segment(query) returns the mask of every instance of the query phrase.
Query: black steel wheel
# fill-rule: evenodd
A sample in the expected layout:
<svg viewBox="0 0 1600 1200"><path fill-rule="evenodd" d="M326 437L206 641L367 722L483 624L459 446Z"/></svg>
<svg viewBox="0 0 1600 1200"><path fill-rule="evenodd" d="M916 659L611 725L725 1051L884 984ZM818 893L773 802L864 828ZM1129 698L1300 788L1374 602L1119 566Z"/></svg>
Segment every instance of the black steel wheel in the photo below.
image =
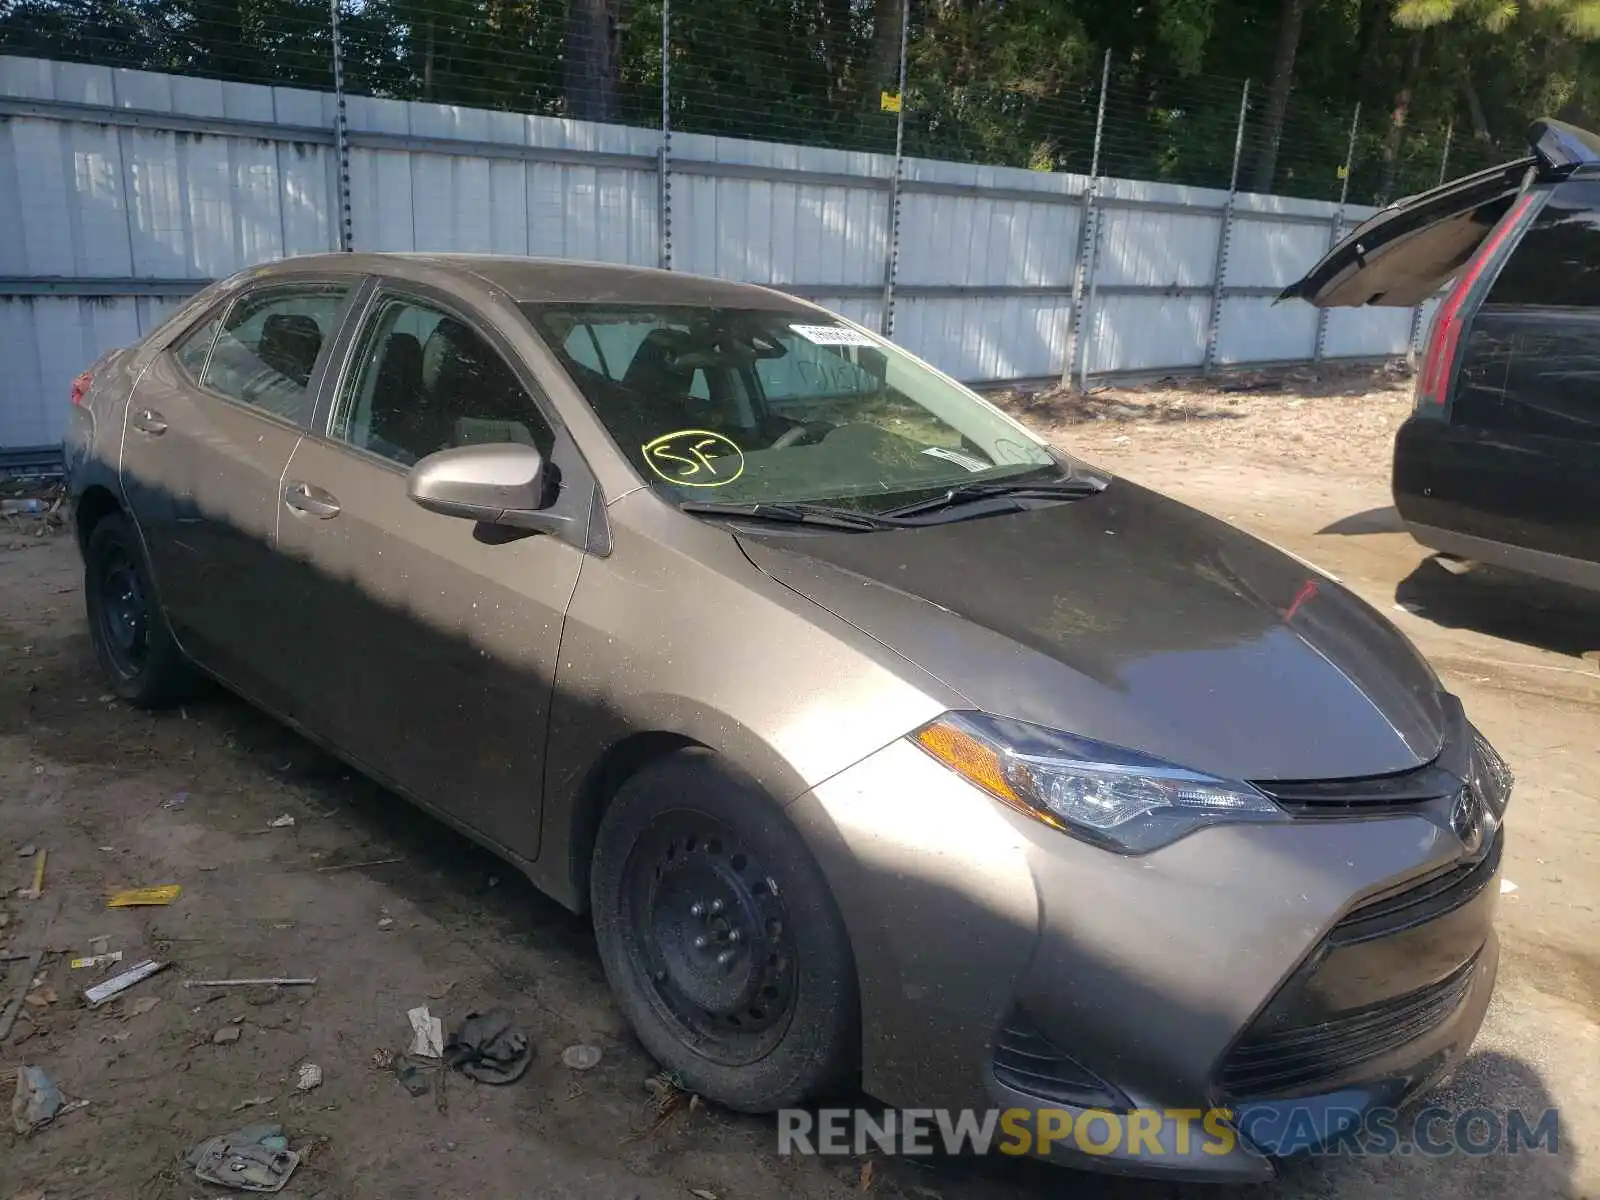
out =
<svg viewBox="0 0 1600 1200"><path fill-rule="evenodd" d="M645 1048L687 1087L716 1102L745 1111L764 1111L801 1102L842 1081L855 1064L859 1041L855 974L843 923L819 870L779 810L708 752L688 749L659 760L628 780L606 813L597 841L590 887L596 931L608 977Z"/></svg>
<svg viewBox="0 0 1600 1200"><path fill-rule="evenodd" d="M625 870L628 925L642 934L631 944L650 983L654 999L682 1039L713 1060L732 1066L757 1061L779 1043L786 1031L796 999L794 939L783 896L757 854L723 823L704 813L679 811L662 814L639 836Z"/></svg>
<svg viewBox="0 0 1600 1200"><path fill-rule="evenodd" d="M90 634L105 678L113 693L139 707L160 707L174 703L188 695L194 682L193 672L174 640L150 582L150 577L137 537L125 517L113 513L96 522L85 547L85 597Z"/></svg>

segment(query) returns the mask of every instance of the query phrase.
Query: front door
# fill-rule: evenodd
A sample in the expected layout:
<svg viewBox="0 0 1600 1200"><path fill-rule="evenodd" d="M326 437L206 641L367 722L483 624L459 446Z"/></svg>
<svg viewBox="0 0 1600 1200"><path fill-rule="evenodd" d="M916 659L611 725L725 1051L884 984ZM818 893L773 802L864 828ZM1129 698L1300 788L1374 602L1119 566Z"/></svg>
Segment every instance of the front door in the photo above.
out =
<svg viewBox="0 0 1600 1200"><path fill-rule="evenodd" d="M527 860L537 855L546 727L565 616L585 551L553 535L503 537L470 521L433 514L408 501L408 467L434 450L488 440L532 443L562 471L562 503L577 505L587 471L556 432L526 383L490 341L478 320L421 297L381 291L370 306L322 433L308 435L295 450L284 476L280 546L298 583L292 610L302 616L297 685L312 710L307 725L377 774Z"/></svg>
<svg viewBox="0 0 1600 1200"><path fill-rule="evenodd" d="M202 320L154 358L126 406L121 473L124 490L148 548L159 596L180 642L191 655L232 684L268 704L280 705L283 698L268 691L262 665L281 655L282 601L272 555L280 478L311 411L314 389L353 283L309 280L265 283L245 291Z"/></svg>

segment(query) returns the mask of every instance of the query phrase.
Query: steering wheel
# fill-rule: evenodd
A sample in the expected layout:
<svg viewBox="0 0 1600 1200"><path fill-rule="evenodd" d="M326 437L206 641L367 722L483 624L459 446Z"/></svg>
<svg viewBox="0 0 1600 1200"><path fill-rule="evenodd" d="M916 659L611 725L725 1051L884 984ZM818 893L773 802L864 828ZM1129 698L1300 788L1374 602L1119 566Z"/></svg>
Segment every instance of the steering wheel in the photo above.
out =
<svg viewBox="0 0 1600 1200"><path fill-rule="evenodd" d="M772 444L770 449L782 449L794 446L815 444L821 440L836 427L828 422L812 421L795 425L780 435Z"/></svg>

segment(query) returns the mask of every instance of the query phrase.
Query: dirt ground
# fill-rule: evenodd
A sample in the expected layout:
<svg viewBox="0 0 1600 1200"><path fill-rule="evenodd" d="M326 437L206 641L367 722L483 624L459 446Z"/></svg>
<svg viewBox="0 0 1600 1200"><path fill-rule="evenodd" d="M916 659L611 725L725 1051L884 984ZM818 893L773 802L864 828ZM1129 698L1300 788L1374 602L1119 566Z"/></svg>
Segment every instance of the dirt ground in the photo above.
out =
<svg viewBox="0 0 1600 1200"><path fill-rule="evenodd" d="M193 1141L252 1121L277 1121L306 1160L283 1195L330 1200L491 1197L798 1199L862 1195L959 1200L1089 1194L1150 1200L1211 1194L1198 1189L1073 1175L1034 1162L780 1159L772 1120L736 1116L646 1089L654 1068L629 1036L606 990L588 926L535 893L514 871L227 695L166 716L139 715L106 696L93 669L74 546L35 517L0 519L0 947L50 951L16 1029L0 1050L0 1081L24 1063L45 1067L69 1098L89 1101L26 1139L0 1127L0 1197L164 1200L223 1194L192 1179L181 1158ZM1600 1197L1600 749L1599 599L1488 572L1448 573L1399 531L1386 493L1391 434L1409 407L1409 381L1394 372L1301 374L1295 378L1006 399L1027 421L1090 460L1231 520L1338 575L1414 638L1518 773L1499 922L1504 944L1501 984L1475 1053L1436 1102L1459 1107L1561 1109L1559 1155L1307 1160L1252 1197ZM537 1051L529 1074L511 1087L480 1086L458 1075L413 1098L385 1063L409 1041L406 1010L426 1003L448 1028L468 1012L502 1004L515 1012ZM87 1010L78 993L117 969L70 968L99 936L129 964L153 956L175 965L102 1008ZM172 882L184 890L169 907L106 910L109 891ZM312 988L185 989L189 978L315 975ZM601 1065L581 1074L561 1065L561 1050L576 1042L600 1047ZM48 853L41 899L26 898L38 858L16 854L29 843ZM296 1091L296 1070L309 1061L323 1070L320 1088ZM13 967L0 1008L22 973Z"/></svg>

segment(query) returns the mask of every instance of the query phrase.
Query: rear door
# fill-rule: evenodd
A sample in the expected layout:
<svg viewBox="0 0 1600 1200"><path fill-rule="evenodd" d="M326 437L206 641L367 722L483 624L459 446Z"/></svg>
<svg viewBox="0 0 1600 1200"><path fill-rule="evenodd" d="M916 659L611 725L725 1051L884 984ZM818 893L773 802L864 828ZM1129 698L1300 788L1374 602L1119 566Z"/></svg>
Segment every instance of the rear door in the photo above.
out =
<svg viewBox="0 0 1600 1200"><path fill-rule="evenodd" d="M279 541L293 584L288 602L299 623L295 660L282 666L305 725L375 773L527 860L537 855L547 721L566 612L578 579L596 490L592 475L567 434L555 423L531 373L520 368L489 320L426 288L381 288L369 304L325 418L296 448L283 476ZM408 469L426 455L453 446L506 440L533 444L550 463L561 488L552 512L571 517L571 535L513 533L426 511L407 498Z"/></svg>
<svg viewBox="0 0 1600 1200"><path fill-rule="evenodd" d="M1556 187L1494 279L1467 332L1450 408L1448 437L1458 446L1447 458L1458 465L1459 475L1443 472L1432 483L1436 500L1455 503L1449 524L1461 532L1529 550L1588 560L1600 559L1600 180L1578 177Z"/></svg>
<svg viewBox="0 0 1600 1200"><path fill-rule="evenodd" d="M243 690L271 704L278 698L264 693L262 663L283 652L281 597L274 592L273 556L279 480L311 411L316 386L356 282L353 277L270 278L244 289L189 328L153 359L126 407L120 470L124 489L149 551L161 600L181 643L195 658Z"/></svg>

